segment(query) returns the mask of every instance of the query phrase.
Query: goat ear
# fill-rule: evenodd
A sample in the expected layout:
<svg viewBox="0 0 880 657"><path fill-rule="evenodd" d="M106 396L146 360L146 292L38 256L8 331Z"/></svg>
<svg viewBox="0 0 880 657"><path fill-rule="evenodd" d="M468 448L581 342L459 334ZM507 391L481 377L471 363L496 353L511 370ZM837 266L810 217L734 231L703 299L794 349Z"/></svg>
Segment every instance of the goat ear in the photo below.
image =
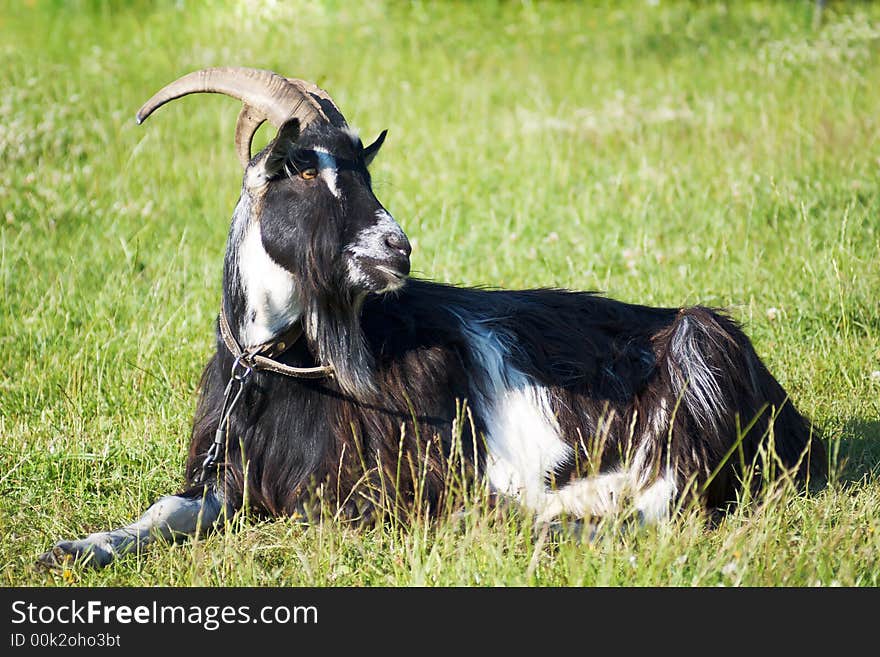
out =
<svg viewBox="0 0 880 657"><path fill-rule="evenodd" d="M272 176L278 172L284 165L291 147L298 139L300 132L300 121L296 118L291 118L282 125L278 131L277 135L267 148L267 154L264 160L264 169L267 176Z"/></svg>
<svg viewBox="0 0 880 657"><path fill-rule="evenodd" d="M387 134L387 129L382 131L378 138L371 144L364 149L364 160L366 165L369 166L377 154L383 143Z"/></svg>

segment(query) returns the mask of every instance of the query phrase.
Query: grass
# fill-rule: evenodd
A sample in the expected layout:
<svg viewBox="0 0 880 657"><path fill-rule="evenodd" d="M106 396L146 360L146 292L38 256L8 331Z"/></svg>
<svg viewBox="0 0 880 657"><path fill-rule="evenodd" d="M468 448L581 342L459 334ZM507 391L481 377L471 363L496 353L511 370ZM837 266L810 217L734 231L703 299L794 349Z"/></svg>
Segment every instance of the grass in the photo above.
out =
<svg viewBox="0 0 880 657"><path fill-rule="evenodd" d="M0 13L0 471L0 583L7 585L644 585L877 586L880 582L880 307L880 113L880 6L832 2L816 22L813 2L712 4L644 3L597 5L510 3L272 3L253 0L234 4L83 2L4 3ZM769 367L828 436L834 474L825 490L808 497L784 490L738 509L713 530L689 513L670 525L636 532L602 531L592 543L534 536L526 522L477 514L466 521L354 530L330 523L307 529L291 521L236 520L239 530L121 560L102 572L40 573L32 563L53 541L118 526L179 485L199 375L211 351L226 233L241 179L231 139L238 103L223 97L191 97L163 109L140 128L133 113L158 87L193 68L230 64L258 66L314 80L326 88L367 141L387 127L390 137L373 168L376 193L413 239L416 275L458 283L600 289L622 300L659 305L707 304L726 307L742 322Z"/></svg>

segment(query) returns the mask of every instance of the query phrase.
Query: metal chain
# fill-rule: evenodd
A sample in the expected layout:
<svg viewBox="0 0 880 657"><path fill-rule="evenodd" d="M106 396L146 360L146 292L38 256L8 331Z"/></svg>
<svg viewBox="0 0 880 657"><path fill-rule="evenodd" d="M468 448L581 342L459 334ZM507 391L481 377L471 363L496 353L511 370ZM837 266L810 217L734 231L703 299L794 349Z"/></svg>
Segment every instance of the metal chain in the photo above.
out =
<svg viewBox="0 0 880 657"><path fill-rule="evenodd" d="M221 451L225 448L229 421L232 412L238 402L253 371L252 367L246 362L244 353L234 360L230 373L230 377L225 390L220 422L215 433L214 441L208 451L202 465L200 478L204 481L208 473L216 468ZM237 389L233 396L233 389L237 385Z"/></svg>

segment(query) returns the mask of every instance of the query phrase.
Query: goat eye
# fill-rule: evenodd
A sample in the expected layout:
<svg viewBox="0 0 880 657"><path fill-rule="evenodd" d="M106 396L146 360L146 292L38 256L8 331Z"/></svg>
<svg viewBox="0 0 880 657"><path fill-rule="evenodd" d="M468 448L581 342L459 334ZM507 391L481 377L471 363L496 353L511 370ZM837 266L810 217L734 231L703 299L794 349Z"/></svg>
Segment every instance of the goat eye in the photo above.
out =
<svg viewBox="0 0 880 657"><path fill-rule="evenodd" d="M308 167L310 168L303 169L299 174L301 178L305 180L309 180L313 179L317 177L318 173L317 169L313 167Z"/></svg>

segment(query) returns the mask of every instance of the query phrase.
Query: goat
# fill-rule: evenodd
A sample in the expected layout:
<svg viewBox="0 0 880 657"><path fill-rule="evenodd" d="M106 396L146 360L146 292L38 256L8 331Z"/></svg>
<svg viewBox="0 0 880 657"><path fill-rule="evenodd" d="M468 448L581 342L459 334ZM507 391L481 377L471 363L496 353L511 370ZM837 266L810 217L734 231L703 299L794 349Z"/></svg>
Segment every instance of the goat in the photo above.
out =
<svg viewBox="0 0 880 657"><path fill-rule="evenodd" d="M762 362L738 325L722 312L705 307L657 308L624 303L594 293L553 289L507 290L466 288L409 278L411 247L406 234L373 194L368 168L387 134L365 147L326 92L311 83L256 69L218 68L193 72L164 87L137 112L138 123L168 101L196 92L222 93L243 101L234 140L245 175L227 241L215 352L203 372L182 491L159 499L132 525L57 544L39 560L50 566L75 557L99 567L160 537L170 539L206 531L245 506L271 517L313 513L315 499L334 504L342 517L363 520L376 517L381 498L437 510L448 500L450 464L457 453L467 478L501 500L513 500L545 523L563 515L586 519L632 513L648 524L665 520L686 496L694 496L706 510L727 508L748 481L772 476L773 466L802 480L825 475L825 452L822 443ZM250 151L255 130L267 119L279 130L273 140L253 158Z"/></svg>

